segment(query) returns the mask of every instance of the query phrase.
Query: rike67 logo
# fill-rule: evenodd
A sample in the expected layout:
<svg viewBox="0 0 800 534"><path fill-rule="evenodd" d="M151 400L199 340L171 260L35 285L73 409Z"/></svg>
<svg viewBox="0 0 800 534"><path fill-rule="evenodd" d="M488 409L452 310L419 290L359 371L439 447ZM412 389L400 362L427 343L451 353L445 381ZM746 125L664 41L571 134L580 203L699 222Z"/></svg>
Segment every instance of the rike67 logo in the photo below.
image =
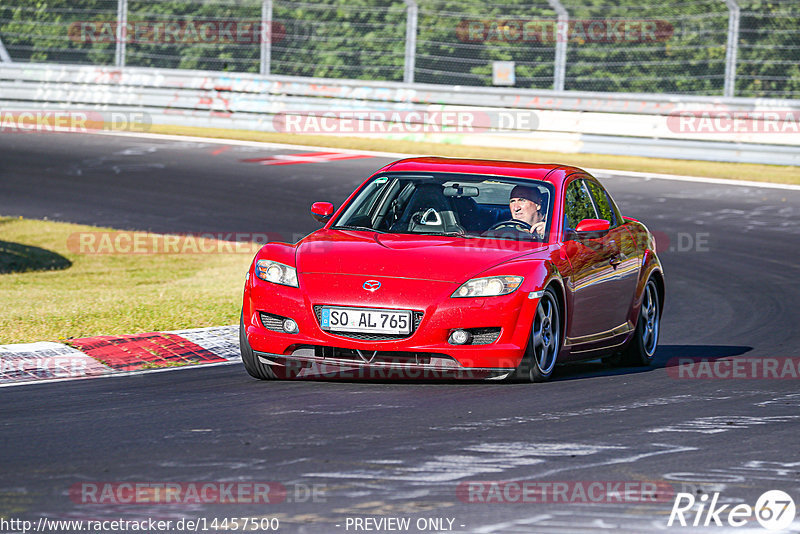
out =
<svg viewBox="0 0 800 534"><path fill-rule="evenodd" d="M781 490L770 490L762 494L757 500L754 507L747 503L731 504L719 504L719 493L713 493L709 502L709 494L704 494L697 498L691 493L677 493L667 526L723 526L738 527L748 525L754 518L763 528L774 531L787 529L792 523L796 514L795 504L791 496Z"/></svg>

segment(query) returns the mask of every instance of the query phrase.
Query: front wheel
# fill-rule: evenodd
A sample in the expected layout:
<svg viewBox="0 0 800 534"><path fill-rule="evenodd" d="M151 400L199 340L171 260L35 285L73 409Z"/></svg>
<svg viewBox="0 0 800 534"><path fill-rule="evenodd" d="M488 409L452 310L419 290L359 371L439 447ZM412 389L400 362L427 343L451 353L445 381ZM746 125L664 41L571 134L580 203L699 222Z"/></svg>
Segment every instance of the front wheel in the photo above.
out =
<svg viewBox="0 0 800 534"><path fill-rule="evenodd" d="M544 291L540 300L535 314L525 355L512 377L514 379L533 382L543 382L548 380L552 374L560 348L561 332L560 314L555 293L549 288Z"/></svg>
<svg viewBox="0 0 800 534"><path fill-rule="evenodd" d="M655 282L650 278L645 287L638 320L634 335L623 352L622 359L622 364L633 366L649 366L652 362L657 348L660 326L660 319L661 311L658 293Z"/></svg>
<svg viewBox="0 0 800 534"><path fill-rule="evenodd" d="M262 363L255 354L248 341L242 313L240 317L240 328L239 332L240 350L244 366L246 370L252 377L263 380L275 379L276 375L268 366Z"/></svg>

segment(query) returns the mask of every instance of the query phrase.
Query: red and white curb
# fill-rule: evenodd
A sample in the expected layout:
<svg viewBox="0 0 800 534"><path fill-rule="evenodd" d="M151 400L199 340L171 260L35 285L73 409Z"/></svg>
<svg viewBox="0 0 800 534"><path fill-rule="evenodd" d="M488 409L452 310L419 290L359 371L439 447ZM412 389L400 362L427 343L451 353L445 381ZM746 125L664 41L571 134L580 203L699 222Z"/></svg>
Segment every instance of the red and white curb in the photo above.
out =
<svg viewBox="0 0 800 534"><path fill-rule="evenodd" d="M59 381L116 376L127 374L191 368L200 364L225 364L241 362L237 326L218 327L112 336L99 336L69 340L67 344L51 342L41 342L22 344L0 345L0 387L34 383L44 381Z"/></svg>

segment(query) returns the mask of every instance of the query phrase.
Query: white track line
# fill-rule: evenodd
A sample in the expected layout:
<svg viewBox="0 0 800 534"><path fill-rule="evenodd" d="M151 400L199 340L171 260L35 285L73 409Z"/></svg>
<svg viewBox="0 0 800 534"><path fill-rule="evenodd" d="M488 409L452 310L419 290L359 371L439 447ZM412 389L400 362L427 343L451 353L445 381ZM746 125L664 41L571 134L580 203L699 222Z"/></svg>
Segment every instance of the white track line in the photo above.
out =
<svg viewBox="0 0 800 534"><path fill-rule="evenodd" d="M119 136L149 139L194 142L213 143L225 145L243 146L295 150L335 151L337 152L399 159L417 157L422 155L399 153L338 148L328 146L302 145L230 139L174 135L127 132L90 132L89 135L96 135Z"/></svg>
<svg viewBox="0 0 800 534"><path fill-rule="evenodd" d="M290 144L203 137L125 132L96 132L91 135L103 135L120 136L149 139L212 143L227 145L258 147L292 150L306 150L329 151L333 150L337 152L400 159L423 156L427 156L431 154L413 154L349 149L310 145L296 145ZM707 183L722 185L776 189L800 191L800 185L703 177L605 169L599 169L585 168L591 173L600 175L628 177L632 178L669 180L686 182Z"/></svg>
<svg viewBox="0 0 800 534"><path fill-rule="evenodd" d="M0 384L0 388L33 385L48 383L90 380L101 378L112 378L125 377L153 373L177 371L238 364L241 365L241 360L232 360L228 361L199 364L191 364L183 366L139 370L133 371L117 371L106 374L81 377L70 377L50 379L30 380L4 383Z"/></svg>
<svg viewBox="0 0 800 534"><path fill-rule="evenodd" d="M723 185L731 185L747 187L754 187L800 191L800 185L774 183L770 182L762 182L742 180L713 178L707 177L700 177L630 171L624 171L604 169L594 169L586 168L586 170L598 177L609 176L618 176L645 179L643 180L655 179L718 184ZM800 167L797 172L800 173Z"/></svg>

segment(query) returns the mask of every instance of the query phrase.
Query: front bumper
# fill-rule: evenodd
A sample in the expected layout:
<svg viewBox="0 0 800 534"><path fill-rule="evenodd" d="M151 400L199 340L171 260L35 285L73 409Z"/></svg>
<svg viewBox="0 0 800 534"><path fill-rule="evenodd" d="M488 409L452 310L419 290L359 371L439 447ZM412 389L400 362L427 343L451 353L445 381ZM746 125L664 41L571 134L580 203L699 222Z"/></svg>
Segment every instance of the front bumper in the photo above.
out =
<svg viewBox="0 0 800 534"><path fill-rule="evenodd" d="M407 363L398 361L378 360L380 351L361 351L365 358L361 361L351 358L317 356L314 349L301 348L289 356L259 352L255 352L261 363L271 366L272 371L280 378L300 378L394 380L447 380L452 379L475 380L503 380L515 369L487 368L464 368L456 364L453 359L431 357L428 363Z"/></svg>
<svg viewBox="0 0 800 534"><path fill-rule="evenodd" d="M324 293L321 287L315 287L313 302L303 288L277 287L257 279L245 289L243 308L246 335L253 350L261 355L263 363L275 366L339 368L370 376L374 370L381 379L381 373L427 374L442 378L488 378L506 375L518 366L525 352L538 299L521 290L505 296L481 298L449 298L457 286L451 283L410 280L403 280L403 290L381 297L366 294L363 290L355 293L360 299L346 298L332 292ZM418 327L411 335L402 339L371 340L348 337L323 330L314 311L314 305L330 305L411 310L422 314ZM448 343L450 332L460 329L500 328L500 335L491 344L471 345L455 345ZM267 329L261 322L260 312L291 318L297 323L298 332L293 334Z"/></svg>

